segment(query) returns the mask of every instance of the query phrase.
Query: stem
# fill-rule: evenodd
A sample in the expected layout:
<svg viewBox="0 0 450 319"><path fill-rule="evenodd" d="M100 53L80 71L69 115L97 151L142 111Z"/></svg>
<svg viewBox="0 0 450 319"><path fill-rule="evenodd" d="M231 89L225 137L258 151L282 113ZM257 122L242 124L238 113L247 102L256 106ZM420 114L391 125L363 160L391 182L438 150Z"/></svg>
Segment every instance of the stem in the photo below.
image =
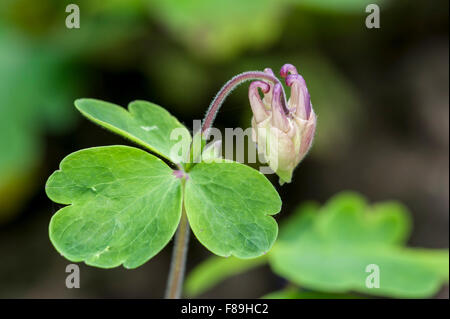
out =
<svg viewBox="0 0 450 319"><path fill-rule="evenodd" d="M226 83L217 94L211 103L208 110L202 125L202 133L206 132L210 128L219 109L223 103L230 92L239 85L247 81L252 80L264 80L272 82L274 84L281 83L279 79L272 75L261 71L248 71L235 76ZM282 104L285 111L287 112L287 105L286 98L284 90L282 90Z"/></svg>
<svg viewBox="0 0 450 319"><path fill-rule="evenodd" d="M181 220L176 234L170 269L167 287L165 297L167 299L179 299L181 295L183 281L184 277L190 230L184 206L183 203ZM240 74L234 77L225 84L214 98L209 107L201 129L202 133L208 130L212 125L212 123L219 109L230 92L239 85L247 81L261 79L274 83L272 84L280 83L279 79L272 75L261 71L248 71ZM287 110L286 96L284 90L282 90L282 104L284 109Z"/></svg>
<svg viewBox="0 0 450 319"><path fill-rule="evenodd" d="M170 268L169 276L166 290L165 299L179 299L181 295L184 278L186 259L188 248L189 237L190 233L190 229L184 206L184 202L182 205L182 213L180 222L175 238L174 246Z"/></svg>

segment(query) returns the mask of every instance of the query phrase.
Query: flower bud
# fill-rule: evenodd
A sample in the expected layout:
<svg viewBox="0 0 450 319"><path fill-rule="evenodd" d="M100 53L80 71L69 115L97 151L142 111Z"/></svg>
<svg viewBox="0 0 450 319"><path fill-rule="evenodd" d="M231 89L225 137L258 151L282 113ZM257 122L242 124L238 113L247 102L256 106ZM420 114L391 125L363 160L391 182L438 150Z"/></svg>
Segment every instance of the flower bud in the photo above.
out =
<svg viewBox="0 0 450 319"><path fill-rule="evenodd" d="M252 138L258 147L258 153L268 162L270 167L280 178L280 184L291 181L293 171L307 153L312 143L316 126L316 117L310 101L310 96L303 78L292 64L285 64L281 69L280 74L285 79L286 85L291 88L291 95L287 103L284 99L283 88L280 83L270 83L263 81L255 81L250 84L249 91L250 104L253 112L252 125ZM265 68L264 72L273 75L272 70ZM264 99L260 97L259 89L264 93Z"/></svg>

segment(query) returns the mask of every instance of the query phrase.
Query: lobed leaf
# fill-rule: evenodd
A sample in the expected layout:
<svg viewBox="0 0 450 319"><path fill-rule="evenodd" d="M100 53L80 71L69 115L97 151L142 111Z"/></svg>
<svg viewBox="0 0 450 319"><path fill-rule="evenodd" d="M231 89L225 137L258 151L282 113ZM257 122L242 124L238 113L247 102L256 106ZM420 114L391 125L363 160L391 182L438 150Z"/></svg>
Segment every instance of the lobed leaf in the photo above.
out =
<svg viewBox="0 0 450 319"><path fill-rule="evenodd" d="M185 208L192 229L195 235L204 246L217 255L224 257L233 255L239 258L253 258L264 254L270 250L277 236L278 229L276 221L270 216L279 212L281 208L281 200L276 190L263 174L245 165L233 162L224 161L217 163L199 163L192 168L185 186Z"/></svg>
<svg viewBox="0 0 450 319"><path fill-rule="evenodd" d="M86 264L103 268L112 268L122 264L127 268L135 268L143 264L159 252L169 241L177 228L181 215L182 193L181 182L172 174L172 170L160 159L139 149L125 146L106 146L86 149L70 154L61 162L60 169L52 174L46 183L46 191L49 198L58 203L68 205L60 210L52 217L49 228L50 239L57 250L65 257L74 262L85 261Z"/></svg>
<svg viewBox="0 0 450 319"><path fill-rule="evenodd" d="M163 108L155 104L144 101L135 101L130 103L127 110L117 105L99 100L93 99L77 99L75 103L76 108L86 117L92 121L122 136L175 163L180 163L180 157L173 153L176 143L184 143L187 148L190 144L191 138L189 131L179 121Z"/></svg>

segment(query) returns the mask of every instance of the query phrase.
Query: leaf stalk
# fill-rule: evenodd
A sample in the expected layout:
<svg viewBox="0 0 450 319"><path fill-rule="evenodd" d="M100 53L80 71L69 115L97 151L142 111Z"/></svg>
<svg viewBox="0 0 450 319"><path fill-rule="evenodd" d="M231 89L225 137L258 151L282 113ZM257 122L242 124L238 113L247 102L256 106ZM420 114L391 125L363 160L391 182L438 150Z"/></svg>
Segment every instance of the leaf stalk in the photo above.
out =
<svg viewBox="0 0 450 319"><path fill-rule="evenodd" d="M180 221L176 235L175 239L170 268L167 286L165 296L166 299L180 299L182 291L183 286L186 262L187 253L190 234L190 228L185 209L183 201L182 208L182 212Z"/></svg>

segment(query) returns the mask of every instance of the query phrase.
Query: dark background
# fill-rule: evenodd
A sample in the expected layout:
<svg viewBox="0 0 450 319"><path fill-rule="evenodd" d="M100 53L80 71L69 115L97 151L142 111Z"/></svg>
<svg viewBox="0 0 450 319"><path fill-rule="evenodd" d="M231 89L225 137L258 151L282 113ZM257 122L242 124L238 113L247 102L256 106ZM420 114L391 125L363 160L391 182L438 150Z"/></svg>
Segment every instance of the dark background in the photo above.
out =
<svg viewBox="0 0 450 319"><path fill-rule="evenodd" d="M276 219L282 220L302 201L311 199L323 202L341 190L356 190L372 201L399 199L411 210L414 231L408 245L430 248L449 248L449 102L448 1L298 1L294 0L274 1L194 1L185 5L180 1L99 1L77 1L81 12L81 28L69 30L64 26L66 1L1 0L0 10L0 298L65 298L69 297L140 298L159 298L163 296L172 246L168 245L161 253L136 270L91 268L81 264L81 289L67 289L65 267L70 263L58 254L48 240L48 222L59 207L48 199L44 190L45 181L65 156L74 151L93 146L130 143L90 123L74 110L73 100L80 97L95 97L123 105L135 99L149 100L166 108L191 129L193 119L202 119L210 101L223 84L235 74L248 70L272 68L276 73L284 63L294 63L306 80L318 119L317 135L311 152L295 172L292 183L279 187L274 176L270 177L283 199L283 209ZM264 267L228 280L201 297L255 298L281 287L282 281ZM250 126L251 113L247 97L247 84L236 90L225 103L214 124L219 128ZM381 29L365 28L365 5L376 2L381 6ZM192 237L188 259L188 271L211 254ZM448 297L448 285L437 297Z"/></svg>

